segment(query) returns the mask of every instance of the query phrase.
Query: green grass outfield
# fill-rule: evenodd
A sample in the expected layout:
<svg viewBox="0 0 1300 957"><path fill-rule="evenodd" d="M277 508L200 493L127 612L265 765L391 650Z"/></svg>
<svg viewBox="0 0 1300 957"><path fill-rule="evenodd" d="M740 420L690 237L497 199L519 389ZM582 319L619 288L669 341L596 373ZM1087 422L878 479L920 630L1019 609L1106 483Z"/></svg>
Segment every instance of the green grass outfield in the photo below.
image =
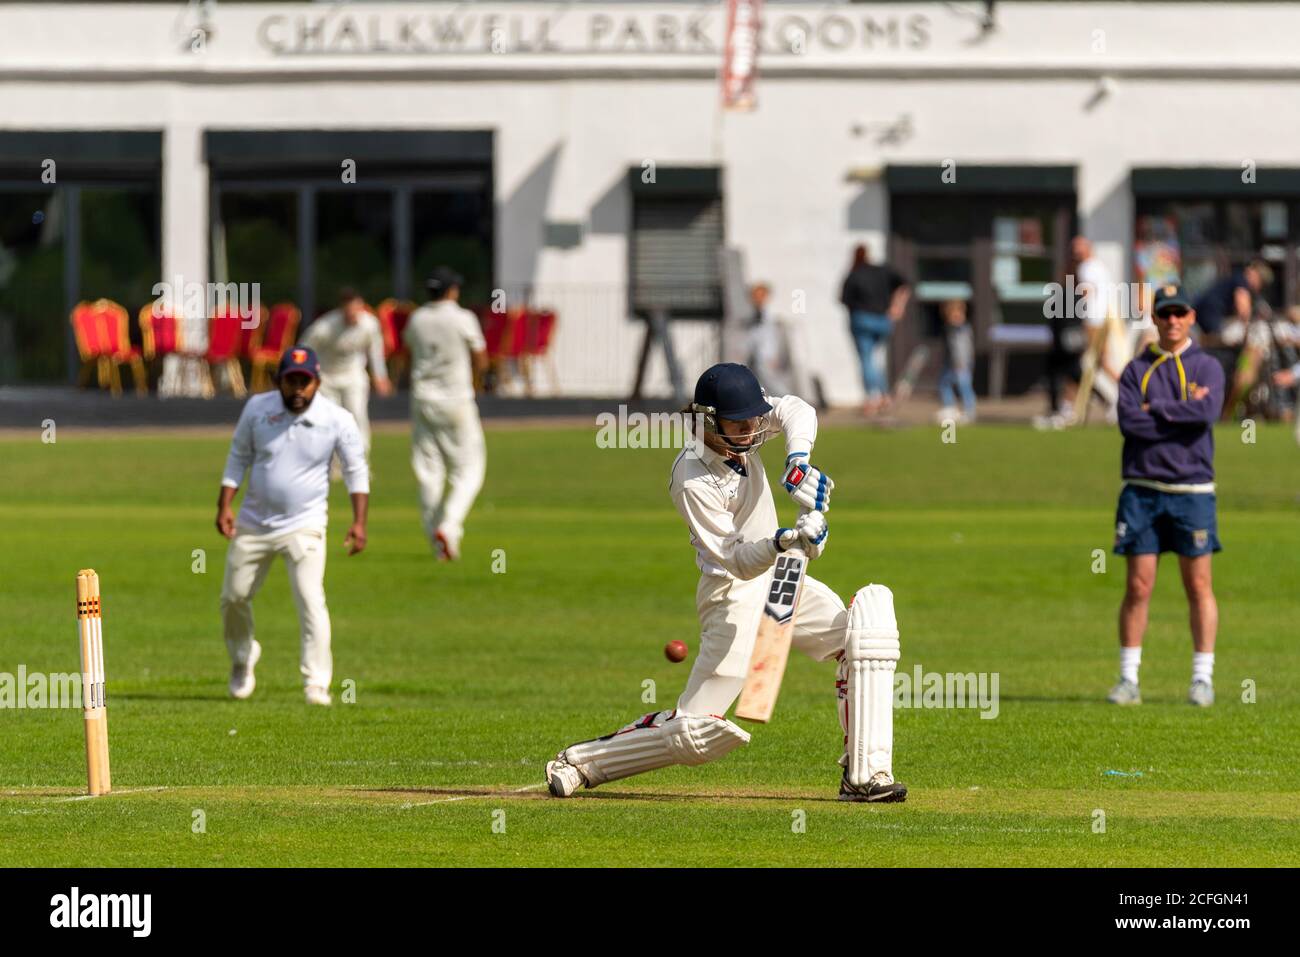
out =
<svg viewBox="0 0 1300 957"><path fill-rule="evenodd" d="M671 708L688 672L661 655L666 640L696 642L693 551L665 493L671 450L597 450L592 429L490 430L488 476L458 565L436 565L421 535L405 434L377 435L370 547L360 558L344 558L345 496L335 492L327 586L334 627L336 707L308 710L300 696L296 623L282 566L275 568L255 606L264 653L253 700L231 702L217 606L225 548L211 525L226 437L62 431L56 445L42 445L39 432L1 437L0 673L77 671L74 573L92 566L102 575L115 795L86 800L81 714L71 710L0 710L0 865L1300 865L1300 673L1296 555L1300 452L1287 429L1266 428L1247 446L1234 428L1219 430L1220 530L1226 549L1215 565L1222 619L1213 710L1185 704L1191 657L1181 585L1169 558L1158 582L1142 675L1146 705L1120 710L1103 702L1116 671L1114 622L1123 569L1110 553L1120 438L1111 430L1041 434L1022 428L976 426L944 446L936 428L886 432L826 428L814 458L837 480L828 550L813 571L847 597L869 580L894 588L902 637L902 671L999 673L1001 700L995 720L971 710L897 710L895 772L912 790L904 806L837 804L839 738L831 667L795 657L773 723L753 729L754 742L709 767L669 769L556 801L540 788L543 764L561 745L607 732L647 710L642 691L653 680L659 708ZM356 703L336 703L342 681L355 681ZM1107 573L1093 574L1093 549L1106 550ZM206 549L206 573L193 573L193 549ZM505 574L493 574L493 549L504 550ZM1257 701L1242 703L1243 681L1255 682Z"/></svg>

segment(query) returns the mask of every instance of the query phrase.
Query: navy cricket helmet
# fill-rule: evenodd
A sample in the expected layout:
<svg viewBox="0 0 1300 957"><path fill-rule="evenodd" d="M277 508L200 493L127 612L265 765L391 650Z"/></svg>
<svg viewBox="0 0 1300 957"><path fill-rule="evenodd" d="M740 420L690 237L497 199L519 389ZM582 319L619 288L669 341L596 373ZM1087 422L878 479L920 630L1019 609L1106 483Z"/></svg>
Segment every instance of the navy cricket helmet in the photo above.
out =
<svg viewBox="0 0 1300 957"><path fill-rule="evenodd" d="M736 363L719 363L706 370L697 381L694 394L693 411L704 413L727 419L742 420L770 413L772 408L753 372L744 365Z"/></svg>
<svg viewBox="0 0 1300 957"><path fill-rule="evenodd" d="M691 411L703 418L705 431L715 433L731 451L741 454L752 451L761 445L766 436L768 424L767 417L772 408L754 373L744 365L733 363L719 363L706 370L697 381ZM756 429L743 435L727 435L719 428L718 419L742 421L760 417L760 421ZM749 439L738 443L737 439Z"/></svg>

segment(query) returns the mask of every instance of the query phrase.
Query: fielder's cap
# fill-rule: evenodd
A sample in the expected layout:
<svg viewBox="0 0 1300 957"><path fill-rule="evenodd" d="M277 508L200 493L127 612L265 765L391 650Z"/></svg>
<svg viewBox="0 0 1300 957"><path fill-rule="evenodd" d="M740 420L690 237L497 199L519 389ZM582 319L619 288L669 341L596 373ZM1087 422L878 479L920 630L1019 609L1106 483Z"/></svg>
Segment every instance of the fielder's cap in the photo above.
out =
<svg viewBox="0 0 1300 957"><path fill-rule="evenodd" d="M289 373L295 372L304 373L319 381L320 375L320 366L318 358L314 350L308 347L297 345L288 350L283 354L278 369L278 376L282 377Z"/></svg>
<svg viewBox="0 0 1300 957"><path fill-rule="evenodd" d="M1174 284L1164 284L1156 287L1153 303L1153 313L1158 314L1164 309L1174 307L1181 307L1189 310L1193 308L1191 300L1185 295L1181 286Z"/></svg>
<svg viewBox="0 0 1300 957"><path fill-rule="evenodd" d="M439 266L433 270L426 282L426 286L430 294L441 295L453 286L463 286L464 278L454 270L445 266Z"/></svg>
<svg viewBox="0 0 1300 957"><path fill-rule="evenodd" d="M719 363L705 371L697 382L694 395L695 406L712 408L718 418L741 420L769 413L772 408L765 398L758 380L750 369L743 365L735 363Z"/></svg>

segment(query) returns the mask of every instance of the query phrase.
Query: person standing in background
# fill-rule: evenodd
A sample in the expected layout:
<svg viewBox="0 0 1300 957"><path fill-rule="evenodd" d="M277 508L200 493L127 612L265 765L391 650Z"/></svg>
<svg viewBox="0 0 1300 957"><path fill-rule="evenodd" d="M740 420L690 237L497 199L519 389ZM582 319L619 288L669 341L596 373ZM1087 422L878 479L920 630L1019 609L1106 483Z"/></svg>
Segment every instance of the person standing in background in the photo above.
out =
<svg viewBox="0 0 1300 957"><path fill-rule="evenodd" d="M976 400L972 382L974 359L974 342L972 330L967 320L966 301L955 299L946 301L940 307L945 343L945 365L939 381L941 408L939 414L939 421L953 420L963 424L973 424L976 414ZM962 412L957 413L954 385L962 400Z"/></svg>
<svg viewBox="0 0 1300 957"><path fill-rule="evenodd" d="M371 435L368 413L368 403L371 379L379 396L389 396L393 390L386 369L382 331L377 317L368 311L365 302L355 289L345 288L340 291L338 307L316 319L300 338L301 344L315 351L320 358L320 395L338 404L351 413L361 434L365 451L369 455Z"/></svg>
<svg viewBox="0 0 1300 957"><path fill-rule="evenodd" d="M485 442L474 394L473 375L487 369L486 343L476 315L457 304L463 279L449 268L439 266L426 283L431 300L413 313L403 335L411 355L412 466L419 483L424 528L440 560L458 559L465 520L484 481L486 462Z"/></svg>
<svg viewBox="0 0 1300 957"><path fill-rule="evenodd" d="M1070 308L1052 310L1049 323L1051 339L1045 359L1045 369L1048 387L1049 409L1047 414L1033 417L1033 427L1042 430L1067 428L1074 420L1074 406L1081 377L1081 356L1072 335L1077 333L1083 316L1076 312L1072 303ZM1070 277L1077 274L1080 264L1079 255L1081 251L1077 242L1071 244L1070 258L1060 284L1063 289L1070 286Z"/></svg>
<svg viewBox="0 0 1300 957"><path fill-rule="evenodd" d="M910 294L910 288L897 273L885 266L871 264L866 247L858 244L855 248L851 267L843 282L841 300L849 312L850 328L858 350L866 396L863 406L863 415L873 416L889 406L889 392L886 363L878 353L884 351L892 334L894 324L902 319Z"/></svg>
<svg viewBox="0 0 1300 957"><path fill-rule="evenodd" d="M1103 262L1094 255L1091 243L1085 236L1076 236L1072 241L1071 252L1074 263L1075 290L1082 307L1081 317L1086 337L1085 361L1093 364L1092 388L1107 405L1107 421L1114 423L1117 417L1118 383L1122 371L1132 354L1122 322L1111 315L1111 304L1115 298L1109 271ZM1086 407L1092 396L1079 396L1075 414Z"/></svg>
<svg viewBox="0 0 1300 957"><path fill-rule="evenodd" d="M769 394L778 395L790 394L794 391L792 379L792 365L786 333L781 320L772 307L770 286L763 281L751 285L750 296L752 311L747 321L747 365L754 371L762 386Z"/></svg>

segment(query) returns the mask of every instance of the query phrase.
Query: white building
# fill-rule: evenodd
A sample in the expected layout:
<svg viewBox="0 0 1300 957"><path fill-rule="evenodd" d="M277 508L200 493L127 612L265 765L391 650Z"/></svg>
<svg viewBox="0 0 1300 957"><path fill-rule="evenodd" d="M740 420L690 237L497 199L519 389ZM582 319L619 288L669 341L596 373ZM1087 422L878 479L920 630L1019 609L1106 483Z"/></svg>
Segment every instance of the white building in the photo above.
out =
<svg viewBox="0 0 1300 957"><path fill-rule="evenodd" d="M1041 321L1041 283L1059 278L1070 233L1086 231L1117 278L1134 278L1135 256L1168 256L1193 287L1261 250L1276 266L1275 303L1296 302L1300 229L1300 5L1281 3L1122 3L996 2L986 23L984 3L767 3L763 10L754 111L724 112L718 85L727 3L467 3L0 3L0 347L0 381L65 376L68 308L79 299L109 296L137 310L159 277L261 283L263 301L290 298L315 315L344 282L372 296L418 296L424 272L451 261L470 277L470 298L527 296L559 313L555 353L562 392L617 396L631 388L642 331L628 311L671 281L682 313L703 317L719 313L718 244L742 250L748 278L771 282L779 309L798 318L799 347L833 402L856 402L862 388L838 290L854 243L863 242L918 284L920 302L897 348L923 333L928 300L968 297L982 347L995 322ZM674 335L687 377L718 356L715 322L675 322ZM652 388L664 390L662 363L652 365Z"/></svg>

